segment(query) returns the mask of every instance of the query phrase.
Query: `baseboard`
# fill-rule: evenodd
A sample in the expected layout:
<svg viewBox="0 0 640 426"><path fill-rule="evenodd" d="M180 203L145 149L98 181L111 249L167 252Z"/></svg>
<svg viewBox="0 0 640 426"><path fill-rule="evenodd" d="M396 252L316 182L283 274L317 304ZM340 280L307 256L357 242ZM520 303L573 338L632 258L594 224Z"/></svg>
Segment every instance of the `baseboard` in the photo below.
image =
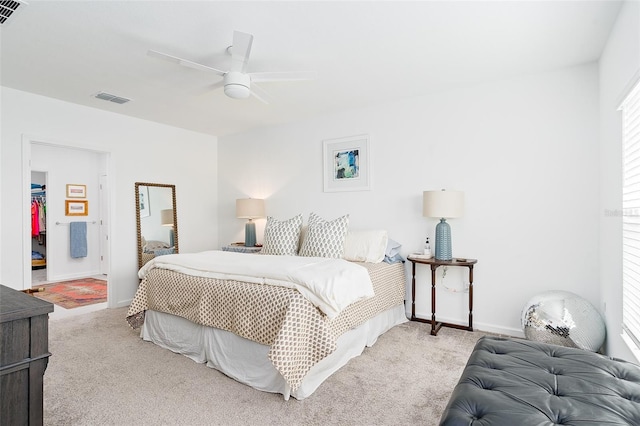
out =
<svg viewBox="0 0 640 426"><path fill-rule="evenodd" d="M509 327L497 326L492 324L480 323L474 323L474 329L480 331L502 335L511 337L524 338L524 332L520 329L513 328Z"/></svg>
<svg viewBox="0 0 640 426"><path fill-rule="evenodd" d="M127 300L115 302L113 304L109 304L108 308L120 308L128 306L130 306L131 303L133 299L127 299Z"/></svg>
<svg viewBox="0 0 640 426"><path fill-rule="evenodd" d="M524 333L521 329L474 321L473 326L474 330L480 331L512 337L525 338ZM468 325L468 323L457 318L454 318L438 315L436 320L445 322L464 325ZM431 314L422 315L416 312L417 317L426 319L430 319ZM411 319L411 313L407 311L407 318Z"/></svg>
<svg viewBox="0 0 640 426"><path fill-rule="evenodd" d="M49 282L55 282L66 281L102 275L99 271L88 271L90 272L85 272L70 274L59 275L54 277L49 277Z"/></svg>

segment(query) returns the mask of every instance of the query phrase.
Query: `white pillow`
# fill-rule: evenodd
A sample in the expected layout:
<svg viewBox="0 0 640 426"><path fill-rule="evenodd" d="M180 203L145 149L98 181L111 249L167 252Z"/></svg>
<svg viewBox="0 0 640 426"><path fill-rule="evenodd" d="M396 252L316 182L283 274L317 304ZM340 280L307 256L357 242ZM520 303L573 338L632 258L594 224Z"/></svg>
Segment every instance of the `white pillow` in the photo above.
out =
<svg viewBox="0 0 640 426"><path fill-rule="evenodd" d="M350 261L377 263L381 262L384 258L388 241L388 235L386 230L349 230L345 238L343 258Z"/></svg>
<svg viewBox="0 0 640 426"><path fill-rule="evenodd" d="M302 226L303 218L301 214L292 218L284 221L280 221L270 216L267 217L267 222L265 226L263 246L261 253L271 255L297 255L300 234L300 230Z"/></svg>
<svg viewBox="0 0 640 426"><path fill-rule="evenodd" d="M344 243L348 228L349 216L346 215L328 222L314 213L311 213L306 231L299 254L300 256L315 257L342 258L344 250Z"/></svg>

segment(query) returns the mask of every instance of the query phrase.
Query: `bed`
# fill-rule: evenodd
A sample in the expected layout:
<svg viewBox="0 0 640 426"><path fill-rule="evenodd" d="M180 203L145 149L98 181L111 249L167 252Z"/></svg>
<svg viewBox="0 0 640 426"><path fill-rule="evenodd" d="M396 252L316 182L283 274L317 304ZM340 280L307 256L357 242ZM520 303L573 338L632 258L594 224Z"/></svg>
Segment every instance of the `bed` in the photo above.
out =
<svg viewBox="0 0 640 426"><path fill-rule="evenodd" d="M163 255L175 253L175 248L168 243L162 241L152 240L146 240L144 236L142 236L141 241L142 263L143 265L155 257Z"/></svg>
<svg viewBox="0 0 640 426"><path fill-rule="evenodd" d="M213 251L190 254L172 254L154 258L140 270L141 283L128 311L127 319L132 328L140 327L142 338L213 368L240 382L262 391L277 393L300 400L309 396L334 372L375 343L378 337L396 325L407 321L404 304L405 290L405 271L402 263L356 261L318 256L299 256L295 254L270 254L266 244L267 254L246 254L233 252ZM317 287L331 288L327 293L316 293Z"/></svg>

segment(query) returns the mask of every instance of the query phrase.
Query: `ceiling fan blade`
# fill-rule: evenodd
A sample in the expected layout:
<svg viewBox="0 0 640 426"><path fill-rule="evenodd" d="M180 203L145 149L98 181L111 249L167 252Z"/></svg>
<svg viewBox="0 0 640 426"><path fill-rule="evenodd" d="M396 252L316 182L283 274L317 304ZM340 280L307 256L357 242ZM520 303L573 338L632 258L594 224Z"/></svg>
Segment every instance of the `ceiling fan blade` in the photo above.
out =
<svg viewBox="0 0 640 426"><path fill-rule="evenodd" d="M209 86L208 85L208 90L212 91L220 88L224 87L226 81L222 80L220 81Z"/></svg>
<svg viewBox="0 0 640 426"><path fill-rule="evenodd" d="M153 57L158 58L179 64L180 65L194 69L210 72L212 72L219 75L224 76L225 72L208 66L184 59L153 50L148 50L147 55Z"/></svg>
<svg viewBox="0 0 640 426"><path fill-rule="evenodd" d="M253 82L267 82L290 81L296 81L313 80L317 78L317 73L314 71L302 71L298 72L262 72L250 73L252 83Z"/></svg>
<svg viewBox="0 0 640 426"><path fill-rule="evenodd" d="M207 85L206 87L202 88L200 94L210 93L211 92L220 88L224 87L225 82L223 81L225 80L222 80L218 82L213 84Z"/></svg>
<svg viewBox="0 0 640 426"><path fill-rule="evenodd" d="M252 83L250 88L251 94L252 95L262 102L266 104L269 104L272 99L271 95L269 95L266 91L255 84Z"/></svg>
<svg viewBox="0 0 640 426"><path fill-rule="evenodd" d="M219 81L219 82L195 89L189 92L193 95L196 96L201 96L206 95L217 89L218 89L224 86L224 80Z"/></svg>
<svg viewBox="0 0 640 426"><path fill-rule="evenodd" d="M232 60L231 71L238 71L245 74L253 40L253 35L236 31L234 31L233 42L231 51L232 55Z"/></svg>

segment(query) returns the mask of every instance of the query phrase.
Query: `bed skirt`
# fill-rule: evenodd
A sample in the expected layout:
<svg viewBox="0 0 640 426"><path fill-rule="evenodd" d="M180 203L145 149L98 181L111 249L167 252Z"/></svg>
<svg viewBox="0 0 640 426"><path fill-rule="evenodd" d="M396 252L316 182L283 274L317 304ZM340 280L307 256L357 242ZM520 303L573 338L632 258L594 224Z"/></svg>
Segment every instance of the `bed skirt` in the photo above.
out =
<svg viewBox="0 0 640 426"><path fill-rule="evenodd" d="M215 369L240 382L262 391L282 394L287 401L291 395L299 401L309 396L332 374L347 363L351 359L360 355L365 348L373 345L378 337L396 325L407 322L404 305L398 305L379 314L360 326L344 333L337 339L337 349L331 354L312 367L303 380L299 388L292 392L290 387L268 358L269 346L260 344L238 336L225 330L199 325L183 318L169 314L147 310L141 332L142 338L164 348L184 355L199 363L206 363L208 367Z"/></svg>

